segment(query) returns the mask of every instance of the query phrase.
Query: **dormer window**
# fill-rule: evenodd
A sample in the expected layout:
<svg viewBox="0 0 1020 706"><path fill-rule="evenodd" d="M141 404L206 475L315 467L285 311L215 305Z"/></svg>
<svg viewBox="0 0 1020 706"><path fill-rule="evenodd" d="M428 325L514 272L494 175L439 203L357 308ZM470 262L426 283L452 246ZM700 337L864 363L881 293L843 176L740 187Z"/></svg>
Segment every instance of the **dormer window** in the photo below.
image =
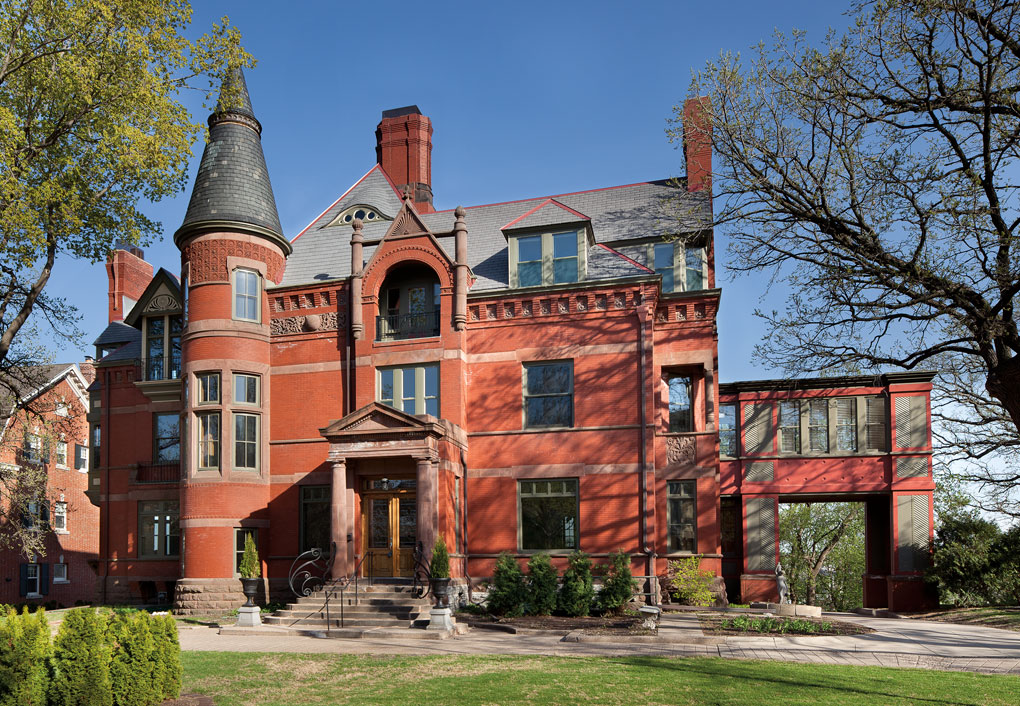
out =
<svg viewBox="0 0 1020 706"><path fill-rule="evenodd" d="M577 282L584 279L586 243L584 231L565 231L515 236L510 238L509 245L511 255L510 270L511 287L528 287Z"/></svg>
<svg viewBox="0 0 1020 706"><path fill-rule="evenodd" d="M247 269L236 269L234 273L234 319L260 322L259 302L260 298L260 278L257 272Z"/></svg>
<svg viewBox="0 0 1020 706"><path fill-rule="evenodd" d="M145 380L151 381L179 379L181 370L181 335L183 323L181 315L167 315L165 316L149 316L144 319L144 366Z"/></svg>
<svg viewBox="0 0 1020 706"><path fill-rule="evenodd" d="M363 204L349 207L342 212L334 219L330 225L351 225L355 219L361 219L365 224L388 219L372 207Z"/></svg>
<svg viewBox="0 0 1020 706"><path fill-rule="evenodd" d="M663 293L687 291L696 291L705 289L708 281L707 270L707 259L704 247L690 243L686 244L678 241L653 243L649 245L649 258L655 271L662 276L662 289Z"/></svg>

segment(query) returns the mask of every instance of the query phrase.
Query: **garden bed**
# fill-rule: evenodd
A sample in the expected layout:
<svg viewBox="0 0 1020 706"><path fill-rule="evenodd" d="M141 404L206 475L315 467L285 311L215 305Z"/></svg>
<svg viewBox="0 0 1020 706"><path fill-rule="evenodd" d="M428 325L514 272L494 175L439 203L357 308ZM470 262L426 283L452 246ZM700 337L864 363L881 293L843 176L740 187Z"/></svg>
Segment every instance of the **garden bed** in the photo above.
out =
<svg viewBox="0 0 1020 706"><path fill-rule="evenodd" d="M707 613L700 613L699 618L703 632L707 635L740 636L757 635L788 635L807 636L856 635L874 632L874 630L857 624L828 619L792 618L740 614L731 616Z"/></svg>
<svg viewBox="0 0 1020 706"><path fill-rule="evenodd" d="M611 635L651 635L656 633L641 627L642 621L640 617L630 615L614 616L598 616L574 617L550 615L546 616L531 615L511 618L501 618L487 614L457 613L458 620L476 627L492 627L498 629L507 629L507 632L528 631L534 630L564 634L579 630L586 634Z"/></svg>

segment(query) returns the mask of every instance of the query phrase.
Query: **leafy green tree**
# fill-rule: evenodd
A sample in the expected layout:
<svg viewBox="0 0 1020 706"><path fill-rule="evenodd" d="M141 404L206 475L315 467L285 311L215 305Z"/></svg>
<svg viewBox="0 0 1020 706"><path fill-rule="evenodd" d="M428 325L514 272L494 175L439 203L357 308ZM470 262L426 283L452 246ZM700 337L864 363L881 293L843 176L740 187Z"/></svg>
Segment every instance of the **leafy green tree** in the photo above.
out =
<svg viewBox="0 0 1020 706"><path fill-rule="evenodd" d="M202 127L193 122L179 99L182 89L203 88L210 92L232 68L253 63L240 46L240 34L225 21L194 41L184 36L192 15L187 0L6 0L0 13L0 384L9 386L18 366L31 362L31 345L18 350L16 342L34 312L62 332L64 323L76 320L71 306L47 296L45 289L61 254L97 262L105 258L116 241L136 243L161 234L161 226L140 212L138 200L156 201L183 190L192 146Z"/></svg>
<svg viewBox="0 0 1020 706"><path fill-rule="evenodd" d="M792 374L863 373L891 369L937 369L935 414L939 444L954 456L958 475L986 484L983 502L991 509L1020 515L1020 432L1020 337L1015 300L1020 292L1020 185L1017 180L1020 155L1020 6L1012 0L861 0L852 4L853 24L845 33L831 33L811 47L802 31L758 47L749 60L727 52L695 76L689 94L708 98L701 103L704 121L711 129L715 163L716 224L731 246L730 268L776 284L789 298L777 310L759 312L774 331L755 351L761 361ZM680 139L682 108L676 107L672 134Z"/></svg>
<svg viewBox="0 0 1020 706"><path fill-rule="evenodd" d="M704 570L700 568L701 556L694 555L668 561L666 574L660 577L662 591L669 600L680 605L705 607L712 606L716 600L711 587L714 574L711 570Z"/></svg>
<svg viewBox="0 0 1020 706"><path fill-rule="evenodd" d="M927 579L937 585L940 603L951 605L972 606L998 602L996 593L998 553L997 546L1001 542L1002 532L996 524L980 517L976 512L966 512L942 517L936 530L932 565L927 574ZM1015 554L1016 546L1010 548L1009 554Z"/></svg>
<svg viewBox="0 0 1020 706"><path fill-rule="evenodd" d="M549 555L541 553L533 556L529 559L527 583L529 612L536 615L549 615L556 609L558 581L558 574L550 559Z"/></svg>
<svg viewBox="0 0 1020 706"><path fill-rule="evenodd" d="M828 609L849 610L863 605L862 576L864 572L864 513L862 503L799 503L783 505L780 510L779 519L781 550L781 561L786 572L791 601L811 605L821 605Z"/></svg>
<svg viewBox="0 0 1020 706"><path fill-rule="evenodd" d="M568 566L564 574L558 602L558 609L567 616L579 617L589 615L594 602L595 596L591 569L592 565L590 557L585 553L579 550L572 553L568 560Z"/></svg>

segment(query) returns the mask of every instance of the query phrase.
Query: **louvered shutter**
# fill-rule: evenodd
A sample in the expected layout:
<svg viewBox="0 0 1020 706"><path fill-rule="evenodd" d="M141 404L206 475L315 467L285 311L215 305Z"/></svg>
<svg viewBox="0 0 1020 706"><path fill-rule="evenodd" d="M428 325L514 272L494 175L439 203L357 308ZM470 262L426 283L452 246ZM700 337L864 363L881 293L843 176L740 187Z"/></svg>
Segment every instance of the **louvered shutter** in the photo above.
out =
<svg viewBox="0 0 1020 706"><path fill-rule="evenodd" d="M928 433L925 398L920 396L897 397L895 404L896 447L901 448L921 448L926 446Z"/></svg>
<svg viewBox="0 0 1020 706"><path fill-rule="evenodd" d="M773 407L771 403L758 403L744 405L744 437L746 453L752 455L771 453L774 447L774 436L772 415Z"/></svg>
<svg viewBox="0 0 1020 706"><path fill-rule="evenodd" d="M39 592L43 597L49 594L49 564L40 564L38 569L39 573Z"/></svg>
<svg viewBox="0 0 1020 706"><path fill-rule="evenodd" d="M866 450L882 452L886 451L886 401L884 397L866 398Z"/></svg>
<svg viewBox="0 0 1020 706"><path fill-rule="evenodd" d="M897 498L897 541L899 570L903 572L921 571L928 566L928 546L930 538L930 523L928 495L902 495Z"/></svg>
<svg viewBox="0 0 1020 706"><path fill-rule="evenodd" d="M28 593L28 564L23 563L19 565L19 574L20 582L19 595L24 598Z"/></svg>
<svg viewBox="0 0 1020 706"><path fill-rule="evenodd" d="M756 498L748 500L746 504L748 536L747 542L748 550L748 569L752 571L766 571L774 569L776 557L775 508L775 498Z"/></svg>
<svg viewBox="0 0 1020 706"><path fill-rule="evenodd" d="M857 452L857 431L856 398L837 398L835 402L836 426L836 436L837 450Z"/></svg>

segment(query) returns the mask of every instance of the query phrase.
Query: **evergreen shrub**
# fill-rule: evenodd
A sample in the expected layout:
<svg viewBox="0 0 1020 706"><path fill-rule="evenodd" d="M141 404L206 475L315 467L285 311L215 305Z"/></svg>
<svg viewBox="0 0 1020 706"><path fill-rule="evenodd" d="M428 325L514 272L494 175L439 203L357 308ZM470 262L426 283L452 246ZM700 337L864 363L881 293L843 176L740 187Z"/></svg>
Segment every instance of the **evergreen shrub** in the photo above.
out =
<svg viewBox="0 0 1020 706"><path fill-rule="evenodd" d="M527 583L529 612L536 615L549 615L556 609L558 574L547 554L536 554L528 561L528 576Z"/></svg>
<svg viewBox="0 0 1020 706"><path fill-rule="evenodd" d="M50 633L44 610L38 610L33 614L29 613L27 606L20 615L11 607L3 606L0 615L0 706L46 706L47 660L50 650Z"/></svg>
<svg viewBox="0 0 1020 706"><path fill-rule="evenodd" d="M54 642L54 651L51 663L52 676L49 688L49 701L52 706L112 706L113 700L110 676L111 649L107 633L107 619L90 608L78 608L66 613Z"/></svg>
<svg viewBox="0 0 1020 706"><path fill-rule="evenodd" d="M239 566L239 573L242 578L250 579L260 577L261 570L257 548L252 533L246 533L243 554Z"/></svg>
<svg viewBox="0 0 1020 706"><path fill-rule="evenodd" d="M525 605L528 597L523 574L517 561L513 555L505 552L499 556L495 567L492 585L489 590L488 603L489 611L494 614L509 617L516 617L524 614Z"/></svg>
<svg viewBox="0 0 1020 706"><path fill-rule="evenodd" d="M173 617L168 615L153 616L152 623L152 631L155 645L154 653L153 685L157 699L170 699L179 697L181 686L181 671L180 650L176 623Z"/></svg>
<svg viewBox="0 0 1020 706"><path fill-rule="evenodd" d="M440 535L435 542L430 563L430 571L431 577L437 579L450 578L449 553L444 538Z"/></svg>
<svg viewBox="0 0 1020 706"><path fill-rule="evenodd" d="M610 554L608 573L604 581L602 589L597 596L600 610L605 613L619 613L625 605L631 601L636 584L632 576L630 564L630 555L621 551Z"/></svg>
<svg viewBox="0 0 1020 706"><path fill-rule="evenodd" d="M112 645L112 655L110 667L114 706L145 706L160 702L154 689L154 679L155 647L150 626L153 618L146 612L116 613L109 622L108 631Z"/></svg>
<svg viewBox="0 0 1020 706"><path fill-rule="evenodd" d="M582 551L574 551L569 558L567 569L564 573L558 601L559 610L568 616L577 617L589 615L595 597L591 569L592 564L589 556Z"/></svg>

